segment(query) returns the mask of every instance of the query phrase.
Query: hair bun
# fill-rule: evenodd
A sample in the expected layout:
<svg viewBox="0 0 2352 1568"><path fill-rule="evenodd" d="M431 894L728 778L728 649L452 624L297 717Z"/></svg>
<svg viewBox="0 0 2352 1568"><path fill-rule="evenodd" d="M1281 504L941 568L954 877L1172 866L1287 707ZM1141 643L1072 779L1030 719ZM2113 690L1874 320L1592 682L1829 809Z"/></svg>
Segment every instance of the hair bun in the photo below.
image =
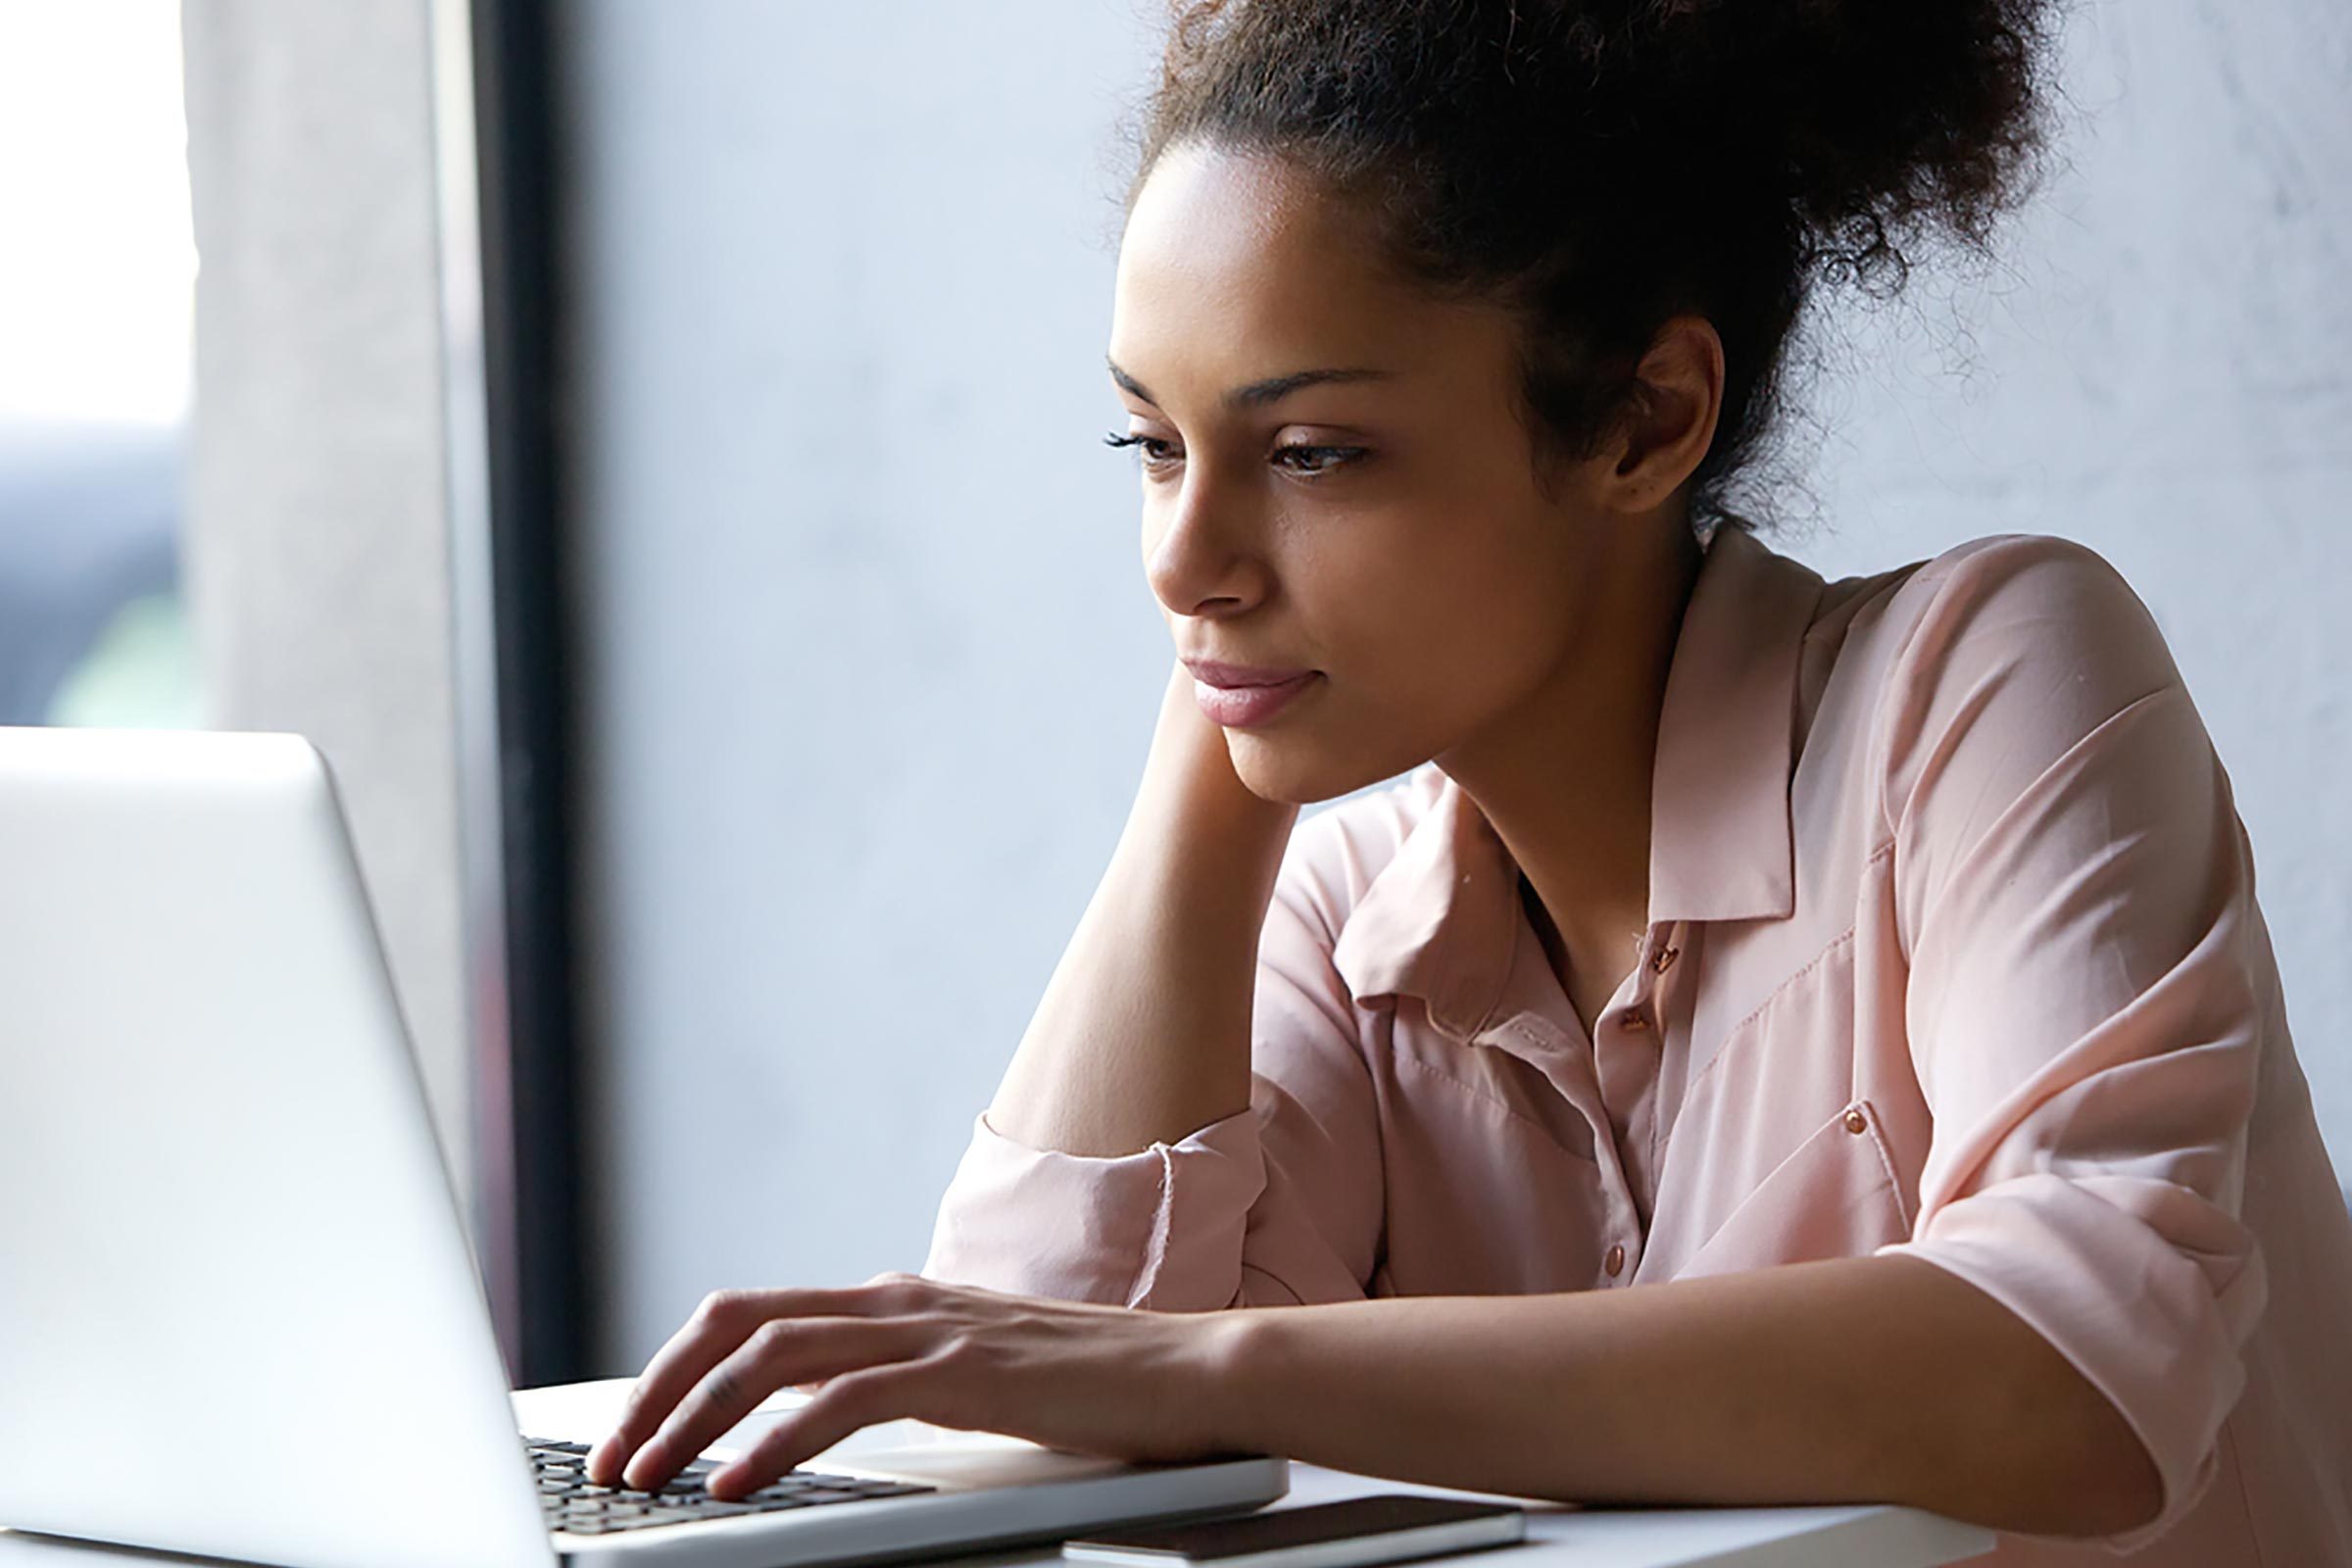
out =
<svg viewBox="0 0 2352 1568"><path fill-rule="evenodd" d="M1936 229L1981 249L1996 218L2031 189L2042 141L2043 95L2036 75L2047 53L2047 7L2034 0L1654 0L1633 6L1621 52L1630 71L1717 103L1725 165L1765 176L1793 209L1811 242L1809 260L1828 276L1898 288L1908 269L1903 243Z"/></svg>

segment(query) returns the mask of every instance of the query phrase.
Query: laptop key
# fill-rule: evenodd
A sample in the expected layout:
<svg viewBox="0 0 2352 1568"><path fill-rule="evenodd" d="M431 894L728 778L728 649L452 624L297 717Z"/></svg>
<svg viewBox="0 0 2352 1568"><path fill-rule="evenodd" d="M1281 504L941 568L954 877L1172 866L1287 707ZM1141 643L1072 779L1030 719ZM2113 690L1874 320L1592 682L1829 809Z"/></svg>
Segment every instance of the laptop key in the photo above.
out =
<svg viewBox="0 0 2352 1568"><path fill-rule="evenodd" d="M736 1502L710 1498L699 1474L681 1474L654 1492L577 1484L543 1488L542 1505L551 1529L578 1535L604 1535L670 1524L778 1512L825 1504L936 1491L929 1486L809 1471L794 1471ZM710 1461L700 1461L704 1471L716 1467Z"/></svg>

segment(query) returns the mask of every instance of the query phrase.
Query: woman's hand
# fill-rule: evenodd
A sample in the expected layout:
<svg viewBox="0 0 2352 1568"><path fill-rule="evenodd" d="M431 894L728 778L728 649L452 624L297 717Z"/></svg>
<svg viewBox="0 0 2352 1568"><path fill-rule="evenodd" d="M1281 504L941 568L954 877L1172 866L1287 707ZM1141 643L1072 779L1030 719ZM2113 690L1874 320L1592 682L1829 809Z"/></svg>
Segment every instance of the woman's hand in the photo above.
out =
<svg viewBox="0 0 2352 1568"><path fill-rule="evenodd" d="M710 1494L731 1500L763 1486L863 1427L899 1418L1011 1435L1065 1450L1149 1462L1198 1457L1221 1451L1212 1410L1233 1313L1176 1314L1034 1298L888 1272L858 1288L720 1291L711 1295L650 1362L632 1390L617 1428L592 1450L585 1468L596 1484L658 1488L779 1388L820 1384L808 1404L788 1414L748 1452L707 1477Z"/></svg>

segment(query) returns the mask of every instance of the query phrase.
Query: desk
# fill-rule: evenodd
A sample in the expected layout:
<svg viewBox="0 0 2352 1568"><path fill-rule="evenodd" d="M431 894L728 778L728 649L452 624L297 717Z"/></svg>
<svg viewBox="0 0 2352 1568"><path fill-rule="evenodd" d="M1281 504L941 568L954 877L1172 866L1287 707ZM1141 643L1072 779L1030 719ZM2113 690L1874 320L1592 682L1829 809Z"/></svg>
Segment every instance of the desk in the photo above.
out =
<svg viewBox="0 0 2352 1568"><path fill-rule="evenodd" d="M1990 1533L1919 1511L1886 1506L1823 1506L1751 1509L1653 1509L1594 1511L1533 1500L1529 1505L1527 1544L1464 1555L1485 1568L1925 1568L1963 1561L1991 1548ZM517 1392L514 1397L519 1429L534 1437L591 1442L608 1430L632 1380L616 1379ZM0 1568L97 1568L176 1562L212 1566L211 1560L167 1553L125 1551L0 1531ZM1060 1456L1009 1438L946 1431L911 1422L892 1422L862 1431L809 1462L855 1464L858 1455L912 1443L969 1445L1026 1450L1048 1471ZM1408 1492L1439 1495L1480 1495L1447 1489L1383 1481L1294 1462L1290 1494L1268 1507L1298 1506L1372 1492ZM1047 1544L940 1558L962 1568L1063 1568L1056 1544ZM802 1396L786 1393L770 1400L713 1446L720 1450L744 1447Z"/></svg>

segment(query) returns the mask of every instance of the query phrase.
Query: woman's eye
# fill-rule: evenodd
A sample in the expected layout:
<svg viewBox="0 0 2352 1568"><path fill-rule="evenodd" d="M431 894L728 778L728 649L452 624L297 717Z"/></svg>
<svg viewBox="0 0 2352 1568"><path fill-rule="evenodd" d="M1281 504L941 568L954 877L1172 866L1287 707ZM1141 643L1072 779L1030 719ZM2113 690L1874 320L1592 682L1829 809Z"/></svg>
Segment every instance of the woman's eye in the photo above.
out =
<svg viewBox="0 0 2352 1568"><path fill-rule="evenodd" d="M1275 448L1271 461L1303 476L1315 476L1363 459L1368 449L1345 446L1295 444ZM1167 466L1181 457L1172 440L1143 434L1110 432L1102 438L1108 447L1136 449L1145 469L1155 469Z"/></svg>
<svg viewBox="0 0 2352 1568"><path fill-rule="evenodd" d="M1287 459L1295 460L1289 465L1297 471L1310 476L1323 473L1360 459L1367 449L1353 447L1305 445L1291 445L1277 448L1275 456L1277 462Z"/></svg>
<svg viewBox="0 0 2352 1568"><path fill-rule="evenodd" d="M1105 445L1115 448L1133 448L1138 449L1144 467L1159 467L1172 458L1171 443L1163 439L1145 435L1110 432L1103 437Z"/></svg>

